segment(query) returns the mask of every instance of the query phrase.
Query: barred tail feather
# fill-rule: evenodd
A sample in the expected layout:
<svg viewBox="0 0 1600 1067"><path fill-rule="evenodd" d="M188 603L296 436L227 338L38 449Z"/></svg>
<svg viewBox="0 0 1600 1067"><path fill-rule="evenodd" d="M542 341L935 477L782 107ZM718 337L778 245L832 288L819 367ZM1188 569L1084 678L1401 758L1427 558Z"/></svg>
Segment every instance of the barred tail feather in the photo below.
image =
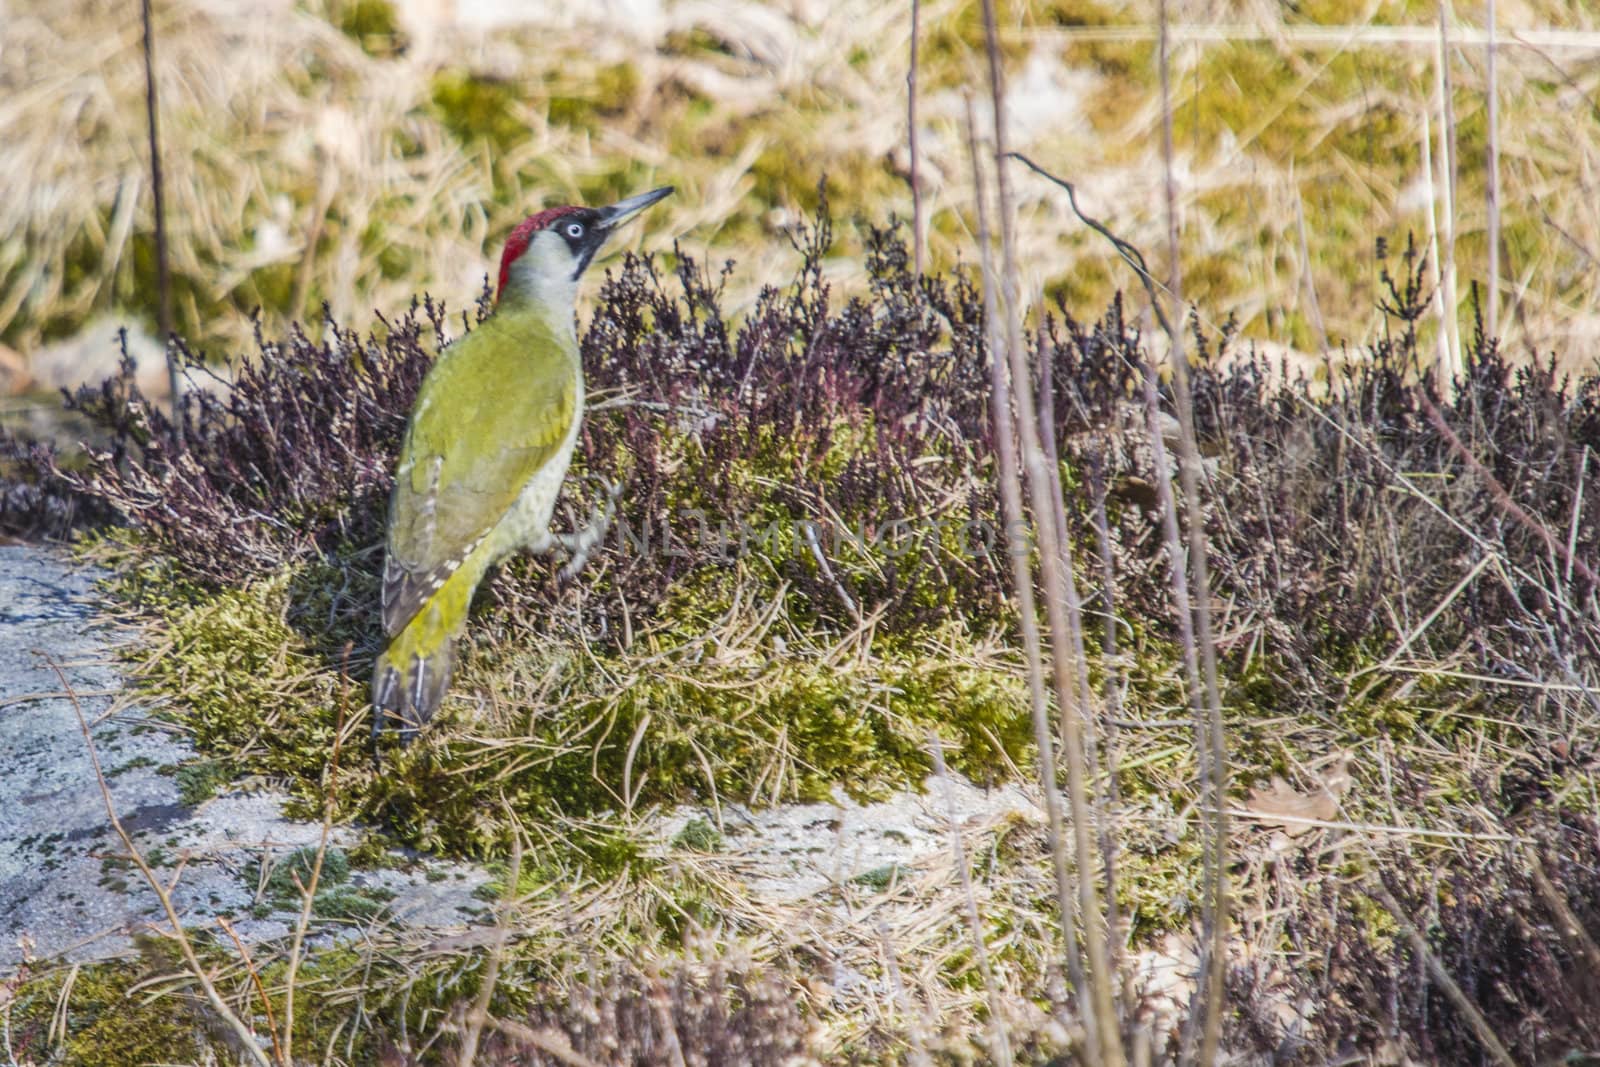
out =
<svg viewBox="0 0 1600 1067"><path fill-rule="evenodd" d="M431 719L444 699L454 664L454 645L465 625L470 599L487 566L487 555L476 550L422 603L419 610L392 637L387 649L376 661L372 685L375 733L387 727L398 730L403 741L410 741Z"/></svg>
<svg viewBox="0 0 1600 1067"><path fill-rule="evenodd" d="M372 687L375 714L374 732L387 728L397 730L403 742L409 742L420 728L429 722L443 700L454 667L454 640L447 637L426 653L419 650L415 642L406 641L407 632L403 632L377 662Z"/></svg>

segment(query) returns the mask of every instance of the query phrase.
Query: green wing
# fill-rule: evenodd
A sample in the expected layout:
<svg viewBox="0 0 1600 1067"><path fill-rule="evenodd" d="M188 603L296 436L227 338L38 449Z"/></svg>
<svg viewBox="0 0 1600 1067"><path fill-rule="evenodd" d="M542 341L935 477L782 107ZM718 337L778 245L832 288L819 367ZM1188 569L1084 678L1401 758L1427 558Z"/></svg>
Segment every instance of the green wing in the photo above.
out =
<svg viewBox="0 0 1600 1067"><path fill-rule="evenodd" d="M529 480L558 452L576 415L579 368L573 342L532 315L496 315L445 349L420 388L401 453L390 510L382 599L385 632L396 635L506 515Z"/></svg>

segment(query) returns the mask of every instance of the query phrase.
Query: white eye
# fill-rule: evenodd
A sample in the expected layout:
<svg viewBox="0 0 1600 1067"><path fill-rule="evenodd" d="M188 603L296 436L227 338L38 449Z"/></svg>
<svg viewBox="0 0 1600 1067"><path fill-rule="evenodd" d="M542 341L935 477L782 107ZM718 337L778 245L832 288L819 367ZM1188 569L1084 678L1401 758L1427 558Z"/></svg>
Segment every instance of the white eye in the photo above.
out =
<svg viewBox="0 0 1600 1067"><path fill-rule="evenodd" d="M565 232L567 237L574 239L581 237L584 233L584 227L581 223L573 221L566 225Z"/></svg>

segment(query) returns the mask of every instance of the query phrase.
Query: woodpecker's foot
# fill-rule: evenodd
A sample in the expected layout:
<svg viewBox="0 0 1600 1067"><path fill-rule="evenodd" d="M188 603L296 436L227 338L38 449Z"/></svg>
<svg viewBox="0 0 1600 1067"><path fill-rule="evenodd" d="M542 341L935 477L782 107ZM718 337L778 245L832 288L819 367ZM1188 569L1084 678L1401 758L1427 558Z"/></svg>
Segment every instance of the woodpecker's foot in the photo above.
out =
<svg viewBox="0 0 1600 1067"><path fill-rule="evenodd" d="M553 535L553 540L569 557L557 576L558 580L564 584L572 580L583 568L596 547L602 543L609 529L622 489L621 482L612 481L607 483L605 503L596 508L588 525L574 533Z"/></svg>

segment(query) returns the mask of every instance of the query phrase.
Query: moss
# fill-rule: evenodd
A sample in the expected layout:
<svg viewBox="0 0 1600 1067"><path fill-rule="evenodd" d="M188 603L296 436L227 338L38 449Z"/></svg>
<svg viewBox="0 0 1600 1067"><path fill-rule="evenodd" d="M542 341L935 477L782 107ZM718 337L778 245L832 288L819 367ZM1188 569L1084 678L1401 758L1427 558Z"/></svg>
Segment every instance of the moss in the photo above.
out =
<svg viewBox="0 0 1600 1067"><path fill-rule="evenodd" d="M1071 66L1091 69L1105 76L1106 83L1102 91L1115 89L1113 96L1131 91L1142 94L1154 72L1154 50L1150 43L1142 41L1073 41L1065 49L1063 58ZM1130 14L1114 6L1104 5L1094 0L1060 0L1043 8L1042 18L1054 27L1108 27L1129 24Z"/></svg>
<svg viewBox="0 0 1600 1067"><path fill-rule="evenodd" d="M944 10L942 17L932 18L924 13L919 58L919 85L929 91L954 88L962 85L986 51L986 40L981 3L977 0L968 1ZM1003 62L1012 67L1021 61L1026 52L1026 46L1015 35L1002 32L1007 28L1033 19L1037 16L1032 6L1015 3L999 3L995 21L1001 29L1000 46Z"/></svg>
<svg viewBox="0 0 1600 1067"><path fill-rule="evenodd" d="M1188 95L1177 102L1174 115L1174 140L1208 152L1219 145L1222 134L1252 136L1249 149L1284 164L1308 157L1326 161L1340 156L1351 162L1410 172L1418 150L1413 117L1396 112L1388 92L1404 97L1416 94L1416 76L1404 59L1372 51L1350 52L1322 59L1312 55L1287 64L1281 51L1269 42L1239 41L1210 46L1201 53ZM1352 100L1368 101L1364 108L1353 111L1341 106Z"/></svg>
<svg viewBox="0 0 1600 1067"><path fill-rule="evenodd" d="M226 760L204 759L188 763L176 769L175 776L180 792L180 801L186 805L196 806L216 796L234 776L234 771Z"/></svg>
<svg viewBox="0 0 1600 1067"><path fill-rule="evenodd" d="M348 0L335 8L337 25L342 32L356 41L368 55L381 58L402 54L409 44L402 31L396 9L389 0Z"/></svg>
<svg viewBox="0 0 1600 1067"><path fill-rule="evenodd" d="M1078 309L1104 306L1116 289L1120 279L1112 274L1113 264L1102 255L1089 253L1074 256L1072 271L1053 278L1046 283L1044 293L1047 305Z"/></svg>
<svg viewBox="0 0 1600 1067"><path fill-rule="evenodd" d="M417 259L411 250L396 244L384 243L378 247L377 260L381 273L385 278L398 279L412 275L417 267Z"/></svg>
<svg viewBox="0 0 1600 1067"><path fill-rule="evenodd" d="M289 854L275 864L267 882L266 891L272 895L285 898L299 897L303 891L302 887L309 884L316 861L316 848L304 847ZM340 849L330 848L325 852L318 880L319 887L337 886L347 882L350 876L350 864L347 855Z"/></svg>
<svg viewBox="0 0 1600 1067"><path fill-rule="evenodd" d="M599 68L585 81L583 93L551 95L547 103L549 119L552 123L581 129L595 129L605 120L614 119L628 111L636 101L641 86L637 69L630 63L622 62Z"/></svg>
<svg viewBox="0 0 1600 1067"><path fill-rule="evenodd" d="M863 800L918 783L928 770L925 731L938 728L952 742L951 763L979 780L996 781L1027 761L1028 718L1021 688L1010 672L962 667L906 649L849 670L793 658L752 667L702 662L699 636L733 596L724 571L684 582L668 605L670 624L655 635L659 666L642 678L620 652L587 662L547 648L466 645L457 694L446 707L436 741L389 753L376 775L347 758L339 791L341 818L365 812L402 843L454 854L497 854L507 841L498 795L526 820L599 815L616 809L624 783L632 783L635 803L708 798L713 781L718 796L777 800L826 798L837 784ZM165 606L170 646L143 666L144 683L182 698L179 715L211 762L196 765L195 782L213 789L231 767L283 778L303 815L317 812L339 704L358 683L341 682L336 671L343 644L366 625L336 611L349 579L328 563L315 563L239 590L154 596L131 571L134 597ZM570 695L557 706L529 707L499 729L534 742L537 759L514 756L462 773L470 748L460 743L461 700L476 689L501 689L514 676L552 678ZM566 861L599 876L639 862L636 843L603 832L571 835ZM952 630L940 642L960 640Z"/></svg>
<svg viewBox="0 0 1600 1067"><path fill-rule="evenodd" d="M515 114L515 105L519 95L516 88L508 82L458 69L446 69L435 75L431 85L431 99L436 113L455 137L465 145L486 142L501 154L528 138L527 124Z"/></svg>
<svg viewBox="0 0 1600 1067"><path fill-rule="evenodd" d="M608 204L635 194L653 180L655 172L651 166L641 161L625 159L616 164L581 178L578 182L576 199L580 202L591 204Z"/></svg>
<svg viewBox="0 0 1600 1067"><path fill-rule="evenodd" d="M91 229L80 230L65 244L61 264L63 293L80 293L85 286L99 284L99 291L92 307L66 300L60 310L47 311L37 324L40 338L47 341L73 336L79 332L91 314L113 308L141 319L149 332L154 333L158 319L160 291L153 233L138 229L130 235L113 275L106 277L104 234L112 223L108 213ZM208 325L217 306L207 286L169 264L169 282L175 331L201 342L210 336ZM14 338L24 319L8 322L6 336Z"/></svg>
<svg viewBox="0 0 1600 1067"><path fill-rule="evenodd" d="M749 169L753 194L765 205L814 214L819 205L818 181L825 179L828 195L837 200L875 199L898 194L905 189L904 181L891 171L888 161L882 157L826 151L819 145L816 151L803 150L804 131L797 129L795 138L780 137L759 155Z"/></svg>
<svg viewBox="0 0 1600 1067"><path fill-rule="evenodd" d="M153 1063L202 1062L209 1042L199 1017L191 1011L187 999L175 996L152 997L136 988L157 975L169 972L172 960L163 958L160 945L146 945L147 960L88 964L70 969L56 969L24 982L7 1008L9 1053L24 1063L42 1062L120 1067ZM56 1031L57 1012L65 1031Z"/></svg>
<svg viewBox="0 0 1600 1067"><path fill-rule="evenodd" d="M727 41L704 27L696 25L688 28L670 31L662 42L661 50L667 54L686 55L718 55L732 58L734 54L731 47Z"/></svg>
<svg viewBox="0 0 1600 1067"><path fill-rule="evenodd" d="M657 864L646 855L643 842L625 829L599 818L582 823L569 824L557 847L544 847L535 852L526 852L511 895L520 900L554 898L565 892L574 878L599 882L618 880L643 881L657 872ZM497 902L506 899L511 866L506 858L498 858L487 862L489 878L475 889L473 895L486 902Z"/></svg>
<svg viewBox="0 0 1600 1067"><path fill-rule="evenodd" d="M153 325L157 319L160 289L154 234L140 231L129 238L129 254L124 256L125 272L120 271L115 282L115 294L119 304L142 311L147 322ZM211 336L208 326L218 308L207 283L180 270L169 269L174 331L200 342Z"/></svg>
<svg viewBox="0 0 1600 1067"><path fill-rule="evenodd" d="M1098 0L1052 0L1040 7L1039 14L1044 23L1058 27L1090 27L1116 25L1123 17L1116 6L1103 3Z"/></svg>
<svg viewBox="0 0 1600 1067"><path fill-rule="evenodd" d="M347 885L341 885L327 889L319 889L313 901L313 915L320 919L335 921L369 921L379 918L386 912L388 905L396 896L394 891L379 887L359 887Z"/></svg>
<svg viewBox="0 0 1600 1067"><path fill-rule="evenodd" d="M721 850L723 846L722 834L706 819L695 818L688 821L682 830L675 836L673 843L675 847L701 852L716 852Z"/></svg>
<svg viewBox="0 0 1600 1067"><path fill-rule="evenodd" d="M898 864L890 863L867 871L851 879L852 883L876 891L882 891L887 889L902 878L902 869Z"/></svg>
<svg viewBox="0 0 1600 1067"><path fill-rule="evenodd" d="M928 723L954 734L954 749L947 754L948 763L958 771L980 783L993 784L1010 776L1010 767L1026 770L1031 763L1032 726L1024 686L1016 673L980 670L937 662L926 662L904 672L890 698L890 706L909 720Z"/></svg>
<svg viewBox="0 0 1600 1067"><path fill-rule="evenodd" d="M260 308L265 311L290 318L298 316L302 309L294 306L295 289L298 265L292 262L278 262L256 268L235 293L235 302L247 308Z"/></svg>
<svg viewBox="0 0 1600 1067"><path fill-rule="evenodd" d="M249 754L243 765L260 772L283 776L300 799L318 799L318 784L332 746L337 679L329 674L286 622L288 575L217 594L176 598L166 619L178 655L153 657L142 666L145 683L167 693L182 694L182 708L175 711L201 751L222 759Z"/></svg>
<svg viewBox="0 0 1600 1067"><path fill-rule="evenodd" d="M197 997L175 990L170 978L184 967L175 947L167 940L140 939L138 958L49 968L21 981L6 1008L8 1051L20 1063L58 1063L75 1067L138 1067L158 1063L209 1063L228 1046L224 1028ZM463 989L456 960L424 968L428 978L399 998L386 988L396 977L352 947L331 947L310 954L299 972L295 1036L297 1049L323 1049L337 1034L340 1053L354 1063L377 1062L380 1047L409 1028L412 1033L453 1006ZM230 950L190 931L202 960L218 972L238 965ZM373 984L367 991L363 1025L351 1028L348 1000L327 994L349 991L364 980ZM279 989L285 965L279 960L262 966L261 980L268 989ZM259 1015L248 1019L265 1042L267 1019Z"/></svg>

